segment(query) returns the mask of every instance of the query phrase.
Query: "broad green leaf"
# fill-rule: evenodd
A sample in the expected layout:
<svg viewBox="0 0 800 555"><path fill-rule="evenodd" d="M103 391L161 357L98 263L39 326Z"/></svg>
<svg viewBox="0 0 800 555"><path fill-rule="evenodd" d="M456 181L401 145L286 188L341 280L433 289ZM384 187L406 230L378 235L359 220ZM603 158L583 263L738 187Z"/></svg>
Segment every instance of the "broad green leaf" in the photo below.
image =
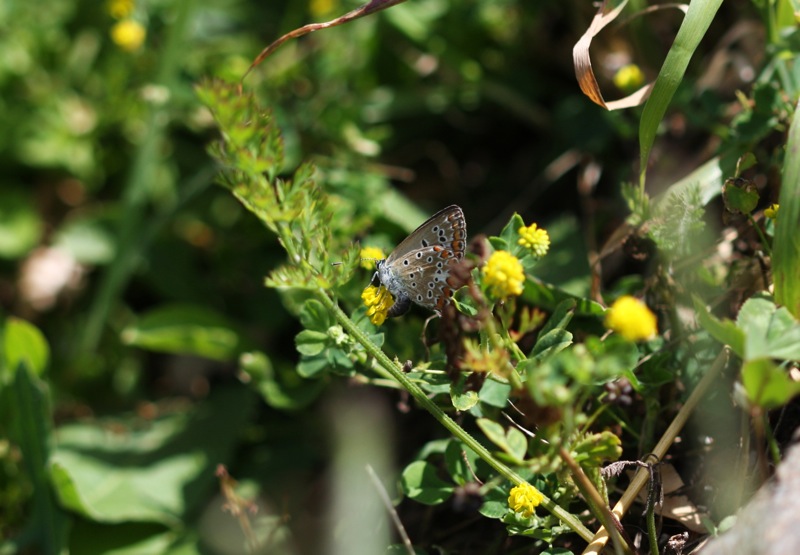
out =
<svg viewBox="0 0 800 555"><path fill-rule="evenodd" d="M751 402L765 410L775 409L784 405L795 396L800 394L800 383L794 382L783 368L778 367L768 358L745 361L742 370L742 379L743 385Z"/></svg>
<svg viewBox="0 0 800 555"><path fill-rule="evenodd" d="M477 425L490 441L505 451L508 449L505 430L499 423L485 418L477 419Z"/></svg>
<svg viewBox="0 0 800 555"><path fill-rule="evenodd" d="M191 305L168 305L148 312L140 316L136 322L123 330L121 337L126 344L154 351L181 354L190 354L222 361L234 360L245 347L245 340L227 319L213 310L201 306Z"/></svg>
<svg viewBox="0 0 800 555"><path fill-rule="evenodd" d="M701 40L704 36L723 0L692 0L685 17L664 62L642 113L639 132L640 146L640 183L644 184L644 176L648 166L648 161L658 128L677 88L683 78L690 60Z"/></svg>
<svg viewBox="0 0 800 555"><path fill-rule="evenodd" d="M737 327L735 323L729 320L719 320L710 314L703 303L699 298L694 297L694 306L701 326L713 337L718 341L730 347L738 357L744 358L745 354L745 335L743 331Z"/></svg>
<svg viewBox="0 0 800 555"><path fill-rule="evenodd" d="M788 360L800 360L800 323L789 312L785 307L777 308L770 298L763 296L755 296L744 303L737 317L737 325L745 333L745 347L744 351L746 360L758 359L763 357Z"/></svg>
<svg viewBox="0 0 800 555"><path fill-rule="evenodd" d="M733 213L750 214L756 207L760 198L755 184L749 181L739 178L739 179L727 179L723 188L723 197L726 209Z"/></svg>
<svg viewBox="0 0 800 555"><path fill-rule="evenodd" d="M800 109L796 108L793 116L784 158L783 175L779 200L780 209L775 223L775 232L772 253L772 266L775 288L775 299L781 305L785 306L794 317L800 319L800 241L798 237L798 222L800 222Z"/></svg>
<svg viewBox="0 0 800 555"><path fill-rule="evenodd" d="M573 342L573 337L572 333L564 329L557 328L549 331L538 339L533 349L530 354L530 360L540 360L557 353L570 346Z"/></svg>
<svg viewBox="0 0 800 555"><path fill-rule="evenodd" d="M166 415L151 421L144 421L134 417L68 425L59 429L56 435L57 446L51 459L51 476L62 506L98 522L117 523L126 521L155 522L177 528L215 488L214 468L229 461L239 438L238 433L249 419L256 397L246 388L240 386L217 389L208 400L195 406L191 412Z"/></svg>
<svg viewBox="0 0 800 555"><path fill-rule="evenodd" d="M401 486L404 493L410 498L418 502L428 505L435 505L446 501L452 494L454 487L437 476L435 467L424 461L415 461L405 468L401 476Z"/></svg>
<svg viewBox="0 0 800 555"><path fill-rule="evenodd" d="M470 389L464 389L467 383L465 375L461 375L457 381L453 383L450 389L451 400L454 407L455 408L460 411L467 411L476 405L479 400L478 392Z"/></svg>
<svg viewBox="0 0 800 555"><path fill-rule="evenodd" d="M27 195L19 191L11 190L7 187L0 187L0 258L13 259L23 257L38 244L43 228L43 224L37 212L31 195Z"/></svg>
<svg viewBox="0 0 800 555"><path fill-rule="evenodd" d="M23 360L27 367L38 376L42 374L48 365L50 354L49 346L44 336L38 328L24 320L9 316L2 330L3 336L3 349L4 363L0 368L4 367L9 370L16 368ZM0 383L14 376L0 376Z"/></svg>
<svg viewBox="0 0 800 555"><path fill-rule="evenodd" d="M565 329L572 319L576 303L575 299L571 298L567 298L558 304L538 334L538 338L542 337L552 330L557 329Z"/></svg>
<svg viewBox="0 0 800 555"><path fill-rule="evenodd" d="M327 385L324 380L313 380L303 379L295 369L287 367L273 368L269 358L262 352L255 351L242 354L239 361L239 367L250 379L249 385L259 392L267 404L274 408L282 410L297 410L305 407L315 400Z"/></svg>
<svg viewBox="0 0 800 555"><path fill-rule="evenodd" d="M325 349L330 338L326 333L314 330L302 330L295 338L295 345L298 352L303 355L311 357L319 354Z"/></svg>
<svg viewBox="0 0 800 555"><path fill-rule="evenodd" d="M499 408L505 408L508 403L508 397L511 391L511 385L506 382L501 382L489 376L484 382L478 394L480 401L485 404Z"/></svg>
<svg viewBox="0 0 800 555"><path fill-rule="evenodd" d="M69 522L69 518L57 502L47 474L47 467L51 454L52 444L51 415L46 384L35 377L25 358L18 360L14 373L13 387L6 392L3 399L9 406L11 417L10 439L18 445L22 455L23 465L33 486L31 516L26 528L21 535L20 540L26 539L36 544L41 552L46 555L60 555L65 552Z"/></svg>
<svg viewBox="0 0 800 555"><path fill-rule="evenodd" d="M508 448L508 454L520 461L524 460L527 453L528 445L528 440L524 433L515 427L511 426L508 430L506 436Z"/></svg>
<svg viewBox="0 0 800 555"><path fill-rule="evenodd" d="M573 455L576 461L586 467L598 467L605 462L618 460L622 453L621 441L619 437L609 431L605 431L598 433L588 434L572 447Z"/></svg>

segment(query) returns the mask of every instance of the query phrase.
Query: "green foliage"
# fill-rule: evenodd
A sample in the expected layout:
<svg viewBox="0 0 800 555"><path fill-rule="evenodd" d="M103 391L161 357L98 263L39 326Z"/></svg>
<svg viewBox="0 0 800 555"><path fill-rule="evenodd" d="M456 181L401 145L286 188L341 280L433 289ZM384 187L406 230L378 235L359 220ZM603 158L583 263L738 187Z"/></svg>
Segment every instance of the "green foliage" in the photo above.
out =
<svg viewBox="0 0 800 555"><path fill-rule="evenodd" d="M277 37L304 22L331 20L349 9L338 2L200 3L175 0L90 11L56 0L43 9L19 1L0 8L0 111L3 176L0 191L0 535L0 553L155 553L266 552L293 555L297 531L318 524L317 490L338 491L328 462L338 416L326 409L332 390L383 387L388 406L428 414L399 416L394 435L404 470L382 481L401 485L400 520L413 522L424 503L430 535L413 541L469 554L474 538L495 537L499 521L513 538L496 538L508 550L560 554L595 535L603 516L594 502L613 504L627 480L600 472L609 461L639 459L655 445L670 444L675 426L726 345L737 356L700 409L712 414L730 384L755 424L756 441L734 441L699 417L698 432L742 457L781 452L766 412L794 403L800 390L790 376L800 359L799 148L796 22L789 2L758 3L753 13L712 0L692 1L679 27L670 18L634 19L613 40L630 40L631 61L658 78L642 111L602 113L579 94L566 53L577 38L562 22L590 21L588 5L518 2L450 4L441 0L402 3L375 16L286 43L239 82L265 37ZM452 311L424 326L421 309L376 328L358 297L373 272L358 269L360 244L390 250L437 206L463 204L474 243ZM605 300L627 294L641 298L658 317L659 336L635 344L604 328ZM488 296L483 263L493 249L510 252L524 268L522 295ZM716 43L719 22L756 25L760 16L767 46ZM512 485L527 482L545 496L534 514L527 518L507 506ZM543 216L551 250L542 258L520 244L520 228ZM438 518L452 510L469 510L470 530L447 535ZM127 48L112 31L123 20L144 29L143 44ZM721 194L732 216L717 223L712 201ZM630 186L630 170L638 126L639 181ZM618 67L607 53L594 53L604 68ZM764 207L780 203L777 218L765 220ZM642 526L630 512L622 524ZM221 477L220 464L241 482ZM251 499L264 500L258 519ZM589 485L572 474L579 466Z"/></svg>

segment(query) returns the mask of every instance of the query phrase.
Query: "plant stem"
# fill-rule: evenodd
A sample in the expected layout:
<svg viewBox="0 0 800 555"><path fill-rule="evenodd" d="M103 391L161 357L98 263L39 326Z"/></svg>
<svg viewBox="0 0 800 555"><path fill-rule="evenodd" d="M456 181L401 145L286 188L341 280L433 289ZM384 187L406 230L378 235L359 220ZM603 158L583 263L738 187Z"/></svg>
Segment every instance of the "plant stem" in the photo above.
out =
<svg viewBox="0 0 800 555"><path fill-rule="evenodd" d="M657 461L661 461L694 409L717 378L727 362L729 354L728 348L724 348L717 357L708 372L703 377L678 413L653 450L652 454ZM633 503L640 491L649 480L650 474L648 468L640 468L629 485L627 489L612 511L619 519L623 516ZM602 551L608 539L608 531L603 527L597 533L588 547L584 550L583 555L598 554Z"/></svg>
<svg viewBox="0 0 800 555"><path fill-rule="evenodd" d="M338 322L378 363L382 367L414 397L416 401L434 417L440 424L513 484L518 485L525 483L522 477L497 459L480 443L460 426L426 395L424 391L406 376L398 363L392 362L386 354L371 341L361 329L357 327L326 292L319 290L316 296L334 316ZM592 533L574 516L545 496L541 505L588 542L592 537Z"/></svg>

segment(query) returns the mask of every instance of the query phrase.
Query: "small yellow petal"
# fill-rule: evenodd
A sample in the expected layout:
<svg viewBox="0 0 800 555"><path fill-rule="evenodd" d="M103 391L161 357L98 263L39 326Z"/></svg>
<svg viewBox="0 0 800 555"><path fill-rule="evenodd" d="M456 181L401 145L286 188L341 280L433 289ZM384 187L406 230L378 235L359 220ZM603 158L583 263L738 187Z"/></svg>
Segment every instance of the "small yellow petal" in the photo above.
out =
<svg viewBox="0 0 800 555"><path fill-rule="evenodd" d="M373 285L369 285L362 293L361 297L367 309L366 313L372 323L379 326L383 324L387 317L388 310L393 306L394 300L390 292L383 286L377 287Z"/></svg>
<svg viewBox="0 0 800 555"><path fill-rule="evenodd" d="M780 208L779 204L774 203L764 210L764 215L768 218L772 219L776 219Z"/></svg>

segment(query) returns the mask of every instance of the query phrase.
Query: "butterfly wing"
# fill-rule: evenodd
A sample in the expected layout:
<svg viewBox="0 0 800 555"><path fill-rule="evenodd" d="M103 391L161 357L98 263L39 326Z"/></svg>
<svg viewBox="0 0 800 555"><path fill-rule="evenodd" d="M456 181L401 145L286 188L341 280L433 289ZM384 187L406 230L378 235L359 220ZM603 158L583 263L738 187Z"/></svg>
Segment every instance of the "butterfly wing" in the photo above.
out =
<svg viewBox="0 0 800 555"><path fill-rule="evenodd" d="M387 286L394 295L400 298L407 297L417 304L432 310L440 310L452 292L449 280L451 268L463 259L466 247L466 223L460 206L452 205L436 213L413 232L392 252L385 262L385 266L391 277Z"/></svg>

